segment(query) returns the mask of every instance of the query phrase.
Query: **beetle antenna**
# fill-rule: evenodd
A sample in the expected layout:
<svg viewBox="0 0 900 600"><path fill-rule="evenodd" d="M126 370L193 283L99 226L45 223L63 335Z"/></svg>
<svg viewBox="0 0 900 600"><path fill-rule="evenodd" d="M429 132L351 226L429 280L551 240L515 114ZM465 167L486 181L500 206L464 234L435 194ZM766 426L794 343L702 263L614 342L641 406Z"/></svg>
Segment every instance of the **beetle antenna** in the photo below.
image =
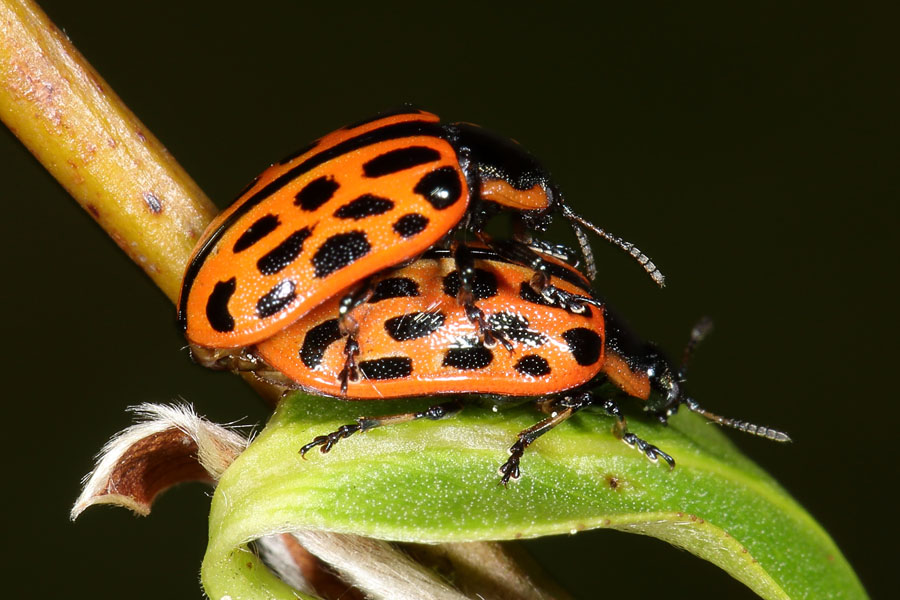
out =
<svg viewBox="0 0 900 600"><path fill-rule="evenodd" d="M679 372L682 380L686 375L689 364L693 357L697 347L713 329L713 322L710 317L704 316L696 323L691 331L689 340L685 346L682 357L681 367Z"/></svg>
<svg viewBox="0 0 900 600"><path fill-rule="evenodd" d="M585 267L588 278L592 281L596 278L597 272L595 261L590 243L586 233L575 221L569 221L575 235L585 261Z"/></svg>
<svg viewBox="0 0 900 600"><path fill-rule="evenodd" d="M588 229L604 239L612 243L631 255L660 287L665 287L665 277L652 260L633 244L600 228L572 211L568 206L563 204L561 208L562 214L570 221L585 257L586 261L593 262L591 251L584 251L587 241L583 231L578 228L576 224Z"/></svg>
<svg viewBox="0 0 900 600"><path fill-rule="evenodd" d="M703 409L696 401L691 398L683 398L683 404L691 411L697 413L711 421L723 426L739 430L746 433L762 437L777 442L792 442L791 438L784 432L770 428L749 423L745 421L736 420L720 416Z"/></svg>

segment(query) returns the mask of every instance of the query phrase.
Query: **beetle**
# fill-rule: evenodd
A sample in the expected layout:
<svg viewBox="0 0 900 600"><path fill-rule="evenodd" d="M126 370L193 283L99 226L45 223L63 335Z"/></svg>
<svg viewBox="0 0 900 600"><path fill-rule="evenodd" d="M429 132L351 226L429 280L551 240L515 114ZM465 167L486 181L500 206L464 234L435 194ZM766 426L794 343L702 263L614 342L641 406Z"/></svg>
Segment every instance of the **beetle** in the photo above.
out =
<svg viewBox="0 0 900 600"><path fill-rule="evenodd" d="M349 304L354 288L365 287L367 278L384 269L408 261L436 245L452 248L462 279L457 297L489 346L499 341L509 348L509 342L493 331L472 298L474 263L467 244L453 238L460 230L485 240L484 226L495 213L508 212L513 218L513 237L495 247L510 259L533 267L532 288L545 294L546 279L544 258L533 247L551 250L556 247L530 236L547 228L553 213L561 213L574 228L589 274L596 273L585 227L612 242L633 256L660 286L665 280L656 266L637 248L580 217L566 204L560 191L536 159L516 143L468 123L441 123L436 115L406 107L335 131L263 172L202 234L184 274L177 319L197 361L208 366L226 366L238 349L258 343L280 331L324 301L343 295Z"/></svg>
<svg viewBox="0 0 900 600"><path fill-rule="evenodd" d="M521 432L510 450L510 458L500 469L503 484L520 475L519 462L526 448L537 438L584 408L598 406L616 419L614 434L655 462L660 458L674 468L673 457L630 432L616 396L627 396L644 402L644 411L664 424L682 405L718 423L778 441L790 441L783 432L721 417L707 411L683 392L684 368L676 370L655 346L635 338L591 292L590 282L576 268L547 256L550 295L537 294L531 287L531 268L514 263L487 247L472 247L477 259L473 290L487 320L513 343L511 353L486 347L464 309L456 301L461 274L449 250L433 249L411 264L378 276L370 294L345 313L338 298L324 303L286 329L257 345L249 362L261 378L286 386L349 400L374 400L430 395L452 395L457 397L422 411L384 417L362 417L303 446L302 455L317 446L326 453L341 439L382 425L421 418L438 419L459 411L463 405L460 395L483 394L510 399L535 398L552 416ZM695 328L686 356L707 329L702 326Z"/></svg>

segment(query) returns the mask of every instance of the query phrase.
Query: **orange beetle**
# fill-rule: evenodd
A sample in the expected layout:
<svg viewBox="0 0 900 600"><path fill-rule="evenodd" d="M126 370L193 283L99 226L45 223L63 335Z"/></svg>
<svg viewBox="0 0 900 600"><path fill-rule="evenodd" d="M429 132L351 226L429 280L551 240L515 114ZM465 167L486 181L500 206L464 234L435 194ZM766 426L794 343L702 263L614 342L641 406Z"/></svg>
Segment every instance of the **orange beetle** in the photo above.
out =
<svg viewBox="0 0 900 600"><path fill-rule="evenodd" d="M352 400L371 400L432 395L488 394L505 397L536 397L553 415L520 433L501 472L503 484L519 476L519 461L528 445L579 410L597 405L616 418L615 435L653 460L661 458L674 468L674 458L628 431L624 416L613 397L596 389L608 382L619 392L643 401L645 410L664 423L682 404L716 422L778 441L788 441L785 433L713 415L683 393L684 370L675 371L653 345L637 341L609 316L605 307L591 295L589 282L573 267L547 256L547 294L538 294L531 288L532 269L509 262L487 248L472 248L479 266L475 271L473 293L488 322L511 342L510 350L486 348L463 307L456 300L461 275L449 250L431 250L412 264L378 276L366 294L347 310L338 297L322 304L287 329L258 344L246 360L261 377L290 387ZM439 419L461 409L462 401L456 398L422 411L384 417L362 417L332 433L320 436L302 448L302 454L317 446L327 453L341 438L382 425L420 418ZM704 334L696 328L692 345Z"/></svg>
<svg viewBox="0 0 900 600"><path fill-rule="evenodd" d="M602 307L590 297L590 287L582 274L563 263L547 258L553 269L549 284L556 304L531 290L531 268L507 262L491 251L475 247L476 264L473 293L488 322L511 342L513 350L486 347L457 297L461 275L448 251L434 250L408 266L380 275L370 288L369 295L342 317L339 297L322 304L282 332L256 345L256 355L299 387L312 392L351 399L377 399L441 394L474 393L527 396L558 392L591 381L604 363L604 320Z"/></svg>
<svg viewBox="0 0 900 600"><path fill-rule="evenodd" d="M564 202L558 190L535 159L517 144L468 123L442 124L434 114L405 109L340 129L263 172L232 205L211 223L195 250L184 275L177 319L199 361L212 366L232 350L256 344L280 331L328 299L345 293L378 271L412 259L436 244L450 245L449 239L458 228L479 235L489 217L500 210L513 214L520 243L506 245L512 259L541 268L543 259L522 242L530 241L528 231L543 231L554 212L561 212L574 227L591 273L593 262L582 226L612 241L633 255L660 285L663 277L642 252L577 216ZM460 296L470 318L482 328L480 335L490 343L495 339L471 299L470 269L462 269ZM468 261L465 244L457 244L457 263ZM533 284L540 290L545 278L537 277Z"/></svg>

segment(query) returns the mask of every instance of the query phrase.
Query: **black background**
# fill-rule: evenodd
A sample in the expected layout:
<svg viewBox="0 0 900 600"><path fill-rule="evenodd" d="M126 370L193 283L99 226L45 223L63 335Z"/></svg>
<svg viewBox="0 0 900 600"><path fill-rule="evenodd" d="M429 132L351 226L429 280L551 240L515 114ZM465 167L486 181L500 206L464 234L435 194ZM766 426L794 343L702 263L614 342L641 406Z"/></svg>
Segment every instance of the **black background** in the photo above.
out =
<svg viewBox="0 0 900 600"><path fill-rule="evenodd" d="M680 5L616 7L437 4L256 2L234 10L219 2L44 1L43 6L117 92L221 207L266 165L336 127L409 101L452 119L472 121L518 139L542 159L578 210L644 249L665 271L670 285L661 292L631 261L599 241L595 245L601 271L597 287L637 330L677 354L697 317L714 316L717 329L695 358L691 385L694 396L716 411L788 430L796 442L786 447L734 435L737 442L796 496L834 537L874 598L887 593L887 575L878 556L893 549L888 505L897 471L891 445L896 411L896 239L898 222L896 53L889 45L890 16L856 5L853 10L758 4L744 10ZM6 439L5 537L18 556L5 562L33 594L46 581L46 594L101 598L199 598L198 569L205 545L208 490L195 484L167 493L147 520L114 509L92 509L73 525L66 517L93 456L110 435L130 423L125 406L184 397L214 421L262 422L267 411L240 380L191 365L174 324L173 306L4 129L0 136L4 216L0 223ZM598 531L525 543L580 598L627 593L634 597L752 598L752 594L718 569L653 539Z"/></svg>

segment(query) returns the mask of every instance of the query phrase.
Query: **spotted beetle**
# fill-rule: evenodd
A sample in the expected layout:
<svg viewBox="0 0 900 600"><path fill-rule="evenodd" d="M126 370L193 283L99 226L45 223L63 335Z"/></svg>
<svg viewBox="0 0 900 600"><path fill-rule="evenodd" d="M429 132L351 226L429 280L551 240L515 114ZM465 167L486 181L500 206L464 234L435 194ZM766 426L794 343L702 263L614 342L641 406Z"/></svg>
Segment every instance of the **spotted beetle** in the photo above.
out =
<svg viewBox="0 0 900 600"><path fill-rule="evenodd" d="M261 378L290 387L351 400L370 400L430 395L486 394L509 398L535 398L553 415L520 433L500 471L503 484L520 475L519 462L526 448L536 439L583 408L598 406L616 418L615 435L653 460L662 459L674 468L673 457L630 432L614 396L623 394L644 402L644 411L664 424L682 405L718 423L778 441L789 441L787 434L712 414L683 392L684 369L676 370L653 345L634 338L591 293L590 283L580 272L563 262L547 257L549 294L537 294L531 286L531 269L511 262L489 248L474 247L479 266L475 272L473 291L487 320L512 342L512 352L487 348L478 336L478 331L456 299L461 276L449 250L433 249L412 264L378 276L368 296L343 312L339 298L327 301L281 332L258 344L245 361ZM462 398L455 398L422 411L384 417L363 417L326 435L319 436L302 448L303 455L316 446L326 453L341 439L382 425L420 418L438 419L462 409ZM699 326L694 332L687 355L706 330Z"/></svg>
<svg viewBox="0 0 900 600"><path fill-rule="evenodd" d="M573 227L590 275L595 265L583 228L591 230L629 252L661 286L664 278L656 267L638 248L600 229L573 212L540 164L518 144L467 123L440 123L437 115L405 108L334 131L265 171L206 229L185 270L177 319L191 346L194 358L206 366L219 366L232 360L238 348L256 344L280 331L324 301L349 292L379 270L411 260L434 245L453 246L461 277L458 299L486 342L511 344L493 331L472 298L474 265L467 244L451 241L458 229L480 236L489 217L504 210L514 217L514 236L495 248L511 260L530 265L535 271L530 285L543 295L547 279L544 259L531 246L551 247L531 237L530 232L545 230L553 213L561 213Z"/></svg>

